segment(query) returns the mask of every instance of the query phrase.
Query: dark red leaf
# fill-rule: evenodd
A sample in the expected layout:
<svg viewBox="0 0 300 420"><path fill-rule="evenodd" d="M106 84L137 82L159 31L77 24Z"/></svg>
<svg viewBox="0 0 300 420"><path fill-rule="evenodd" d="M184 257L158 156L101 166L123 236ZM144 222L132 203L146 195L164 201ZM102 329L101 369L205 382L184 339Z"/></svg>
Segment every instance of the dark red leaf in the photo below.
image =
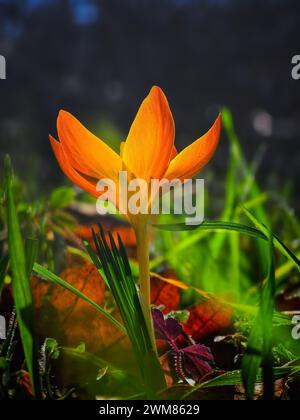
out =
<svg viewBox="0 0 300 420"><path fill-rule="evenodd" d="M205 346L198 344L194 345L181 350L183 354L184 360L183 365L188 377L189 377L198 382L202 378L212 372L213 370L211 366L214 362L214 359L210 349Z"/></svg>
<svg viewBox="0 0 300 420"><path fill-rule="evenodd" d="M182 327L176 319L170 317L166 319L161 311L157 309L153 309L152 314L156 339L169 341L171 344L175 340L181 335L182 331Z"/></svg>
<svg viewBox="0 0 300 420"><path fill-rule="evenodd" d="M210 349L200 344L194 344L190 345L191 340L184 334L181 324L175 319L171 317L165 318L162 312L157 309L153 309L152 314L155 333L157 340L163 340L168 343L169 348L165 349L169 351L169 356L172 357L175 363L175 369L179 378L185 382L191 379L197 382L204 376L205 376L213 371L211 365L214 361ZM182 347L182 342L189 343L186 347ZM178 344L180 340L180 348Z"/></svg>

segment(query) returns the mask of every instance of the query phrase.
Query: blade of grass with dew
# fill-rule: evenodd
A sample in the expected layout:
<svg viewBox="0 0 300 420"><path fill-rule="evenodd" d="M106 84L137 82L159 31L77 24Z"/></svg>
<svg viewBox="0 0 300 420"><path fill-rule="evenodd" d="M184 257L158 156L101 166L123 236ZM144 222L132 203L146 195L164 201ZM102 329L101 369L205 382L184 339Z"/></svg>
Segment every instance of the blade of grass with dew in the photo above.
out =
<svg viewBox="0 0 300 420"><path fill-rule="evenodd" d="M19 328L26 361L34 393L37 400L42 398L39 368L37 344L35 340L34 311L34 307L28 273L31 269L30 265L31 261L27 263L16 209L14 200L13 185L13 176L11 164L9 157L6 157L5 162L6 188L7 222L9 255L12 272L12 282L14 302L16 307Z"/></svg>
<svg viewBox="0 0 300 420"><path fill-rule="evenodd" d="M263 284L261 296L261 301L259 311L248 341L246 352L243 358L242 365L242 376L247 398L252 401L253 397L257 374L260 367L262 364L264 388L264 399L270 400L274 398L274 384L273 361L273 333L274 302L276 289L275 282L275 274L273 258L273 239L271 234L270 235L269 244L270 242L269 269L267 279Z"/></svg>
<svg viewBox="0 0 300 420"><path fill-rule="evenodd" d="M42 278L47 280L54 284L58 285L69 291L78 297L84 300L92 306L103 315L105 316L120 329L123 333L127 333L123 325L121 324L108 312L89 298L83 293L65 281L55 274L43 267L36 262L33 267L33 271Z"/></svg>

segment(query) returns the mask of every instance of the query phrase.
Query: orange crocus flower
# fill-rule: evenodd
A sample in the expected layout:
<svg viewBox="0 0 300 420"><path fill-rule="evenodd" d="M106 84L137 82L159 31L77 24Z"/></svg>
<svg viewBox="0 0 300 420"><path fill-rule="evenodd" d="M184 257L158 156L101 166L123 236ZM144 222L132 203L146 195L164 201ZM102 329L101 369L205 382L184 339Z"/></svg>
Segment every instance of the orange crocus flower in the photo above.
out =
<svg viewBox="0 0 300 420"><path fill-rule="evenodd" d="M209 131L178 154L174 145L175 129L174 122L167 99L159 87L154 86L141 105L129 132L126 140L121 146L120 155L112 150L106 143L86 129L76 118L66 111L60 111L57 122L57 129L60 143L50 136L51 145L61 168L67 177L75 184L97 198L101 195L95 187L100 179L111 179L118 188L119 172L126 169L132 178L145 180L149 184L152 179L178 179L182 181L194 177L211 159L218 144L221 128L221 116L219 116ZM150 310L150 294L149 261L147 227L147 217L140 215L132 216L128 213L128 218L136 233L140 270L140 285L141 301L145 308L145 316L151 331ZM116 207L121 211L121 203L115 202Z"/></svg>
<svg viewBox="0 0 300 420"><path fill-rule="evenodd" d="M60 143L50 136L51 145L62 170L69 179L79 187L98 198L100 194L96 189L97 182L101 179L107 178L113 180L118 186L118 177L121 170L126 168L135 178L143 179L148 182L152 179L178 179L182 180L192 178L210 161L216 149L219 140L221 127L221 119L220 115L209 131L178 154L174 144L175 128L173 119L167 99L159 87L154 86L142 104L130 129L126 142L122 143L120 155L111 149L106 143L86 129L76 118L66 111L60 111L57 122L57 129Z"/></svg>

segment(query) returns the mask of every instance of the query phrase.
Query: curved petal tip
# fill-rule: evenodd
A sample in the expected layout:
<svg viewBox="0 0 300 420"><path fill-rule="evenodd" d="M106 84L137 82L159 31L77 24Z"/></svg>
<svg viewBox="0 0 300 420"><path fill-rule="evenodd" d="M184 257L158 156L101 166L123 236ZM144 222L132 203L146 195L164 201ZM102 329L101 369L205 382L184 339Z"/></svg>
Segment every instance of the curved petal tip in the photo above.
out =
<svg viewBox="0 0 300 420"><path fill-rule="evenodd" d="M222 123L222 117L220 113L215 122L208 132L193 143L187 147L172 160L166 173L165 177L169 179L181 179L181 180L193 178L212 158L216 150L220 138Z"/></svg>

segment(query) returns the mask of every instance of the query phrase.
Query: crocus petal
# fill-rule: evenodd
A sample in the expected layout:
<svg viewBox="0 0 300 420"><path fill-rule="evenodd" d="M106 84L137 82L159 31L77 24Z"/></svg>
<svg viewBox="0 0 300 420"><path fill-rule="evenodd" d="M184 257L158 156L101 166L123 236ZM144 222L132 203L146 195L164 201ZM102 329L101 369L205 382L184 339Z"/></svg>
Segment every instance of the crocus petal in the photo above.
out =
<svg viewBox="0 0 300 420"><path fill-rule="evenodd" d="M170 161L172 161L178 154L178 152L174 144L171 154Z"/></svg>
<svg viewBox="0 0 300 420"><path fill-rule="evenodd" d="M170 162L174 143L175 128L173 119L168 102L164 94L160 88L155 86L151 90L149 94L143 102L130 129L126 142L123 148L123 159L125 164L136 177L148 181L152 178L159 179L165 172Z"/></svg>
<svg viewBox="0 0 300 420"><path fill-rule="evenodd" d="M219 141L221 129L221 114L220 114L211 129L203 136L187 147L181 152L171 161L168 169L164 177L170 180L173 179L179 179L182 181L194 177L211 159L215 151Z"/></svg>
<svg viewBox="0 0 300 420"><path fill-rule="evenodd" d="M74 168L84 174L92 177L98 179L108 178L113 180L117 179L119 171L121 170L121 159L110 147L84 127L76 118L66 111L60 111L57 122L57 127L59 138L65 153Z"/></svg>
<svg viewBox="0 0 300 420"><path fill-rule="evenodd" d="M71 165L68 158L65 153L63 148L61 144L50 135L49 137L51 145L57 160L62 170L67 177L75 184L80 188L86 191L90 194L95 197L99 197L99 192L96 191L96 186L97 180L93 181L87 179L76 171Z"/></svg>

